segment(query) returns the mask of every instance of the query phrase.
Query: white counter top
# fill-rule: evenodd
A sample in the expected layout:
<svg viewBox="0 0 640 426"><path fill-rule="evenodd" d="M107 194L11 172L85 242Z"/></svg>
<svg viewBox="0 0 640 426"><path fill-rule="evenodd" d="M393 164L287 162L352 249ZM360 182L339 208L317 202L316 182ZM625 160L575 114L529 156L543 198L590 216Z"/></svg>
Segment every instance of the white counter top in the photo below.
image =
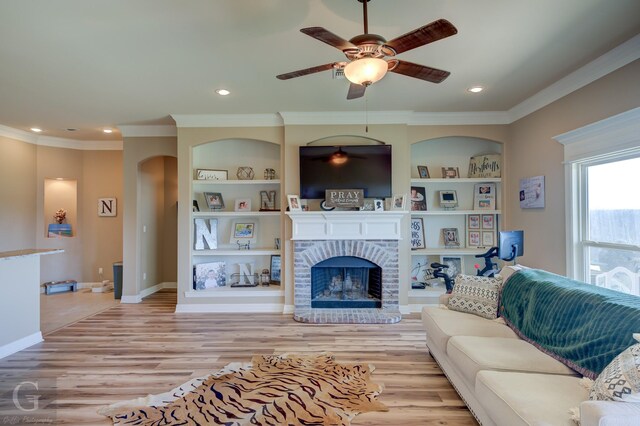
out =
<svg viewBox="0 0 640 426"><path fill-rule="evenodd" d="M0 261L5 260L21 257L46 255L50 254L61 253L65 251L62 249L25 249L21 250L9 251L4 252L0 252Z"/></svg>

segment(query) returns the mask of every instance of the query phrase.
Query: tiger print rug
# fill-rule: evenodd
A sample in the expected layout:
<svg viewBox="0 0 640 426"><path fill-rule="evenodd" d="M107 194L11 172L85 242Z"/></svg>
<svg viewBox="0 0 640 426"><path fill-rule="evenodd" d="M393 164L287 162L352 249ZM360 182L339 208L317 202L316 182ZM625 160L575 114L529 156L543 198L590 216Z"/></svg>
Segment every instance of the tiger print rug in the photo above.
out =
<svg viewBox="0 0 640 426"><path fill-rule="evenodd" d="M115 404L102 408L97 412L111 418L115 425L226 425L230 426L249 425L333 425L348 426L357 414L370 411L388 411L387 407L377 400L383 388L369 380L374 367L369 365L338 363L332 354L323 353L316 355L285 354L281 355L253 356L251 364L231 364L215 374L203 378L195 379L167 393Z"/></svg>

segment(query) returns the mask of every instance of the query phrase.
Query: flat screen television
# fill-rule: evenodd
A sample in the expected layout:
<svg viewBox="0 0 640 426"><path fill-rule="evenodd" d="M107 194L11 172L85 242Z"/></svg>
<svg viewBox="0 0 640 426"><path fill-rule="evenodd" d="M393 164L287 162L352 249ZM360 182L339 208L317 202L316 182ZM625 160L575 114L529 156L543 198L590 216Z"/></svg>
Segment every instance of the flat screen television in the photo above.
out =
<svg viewBox="0 0 640 426"><path fill-rule="evenodd" d="M507 261L511 261L518 257L523 256L524 250L524 245L523 240L524 238L522 230L516 230L512 231L499 231L499 240L498 257L503 260Z"/></svg>
<svg viewBox="0 0 640 426"><path fill-rule="evenodd" d="M390 145L355 145L351 146L301 146L299 151L300 159L300 199L325 199L325 189L364 189L364 198L387 198L392 196L392 150Z"/></svg>

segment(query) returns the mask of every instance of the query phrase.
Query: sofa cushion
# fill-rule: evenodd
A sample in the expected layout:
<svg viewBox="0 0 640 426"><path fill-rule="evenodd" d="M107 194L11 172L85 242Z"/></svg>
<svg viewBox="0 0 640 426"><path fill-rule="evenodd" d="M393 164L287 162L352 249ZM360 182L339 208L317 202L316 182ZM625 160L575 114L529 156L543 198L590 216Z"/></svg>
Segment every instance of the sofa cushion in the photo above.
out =
<svg viewBox="0 0 640 426"><path fill-rule="evenodd" d="M498 425L520 426L541 425L566 426L575 426L569 411L571 407L575 407L588 398L588 391L579 384L580 378L571 376L513 372L506 372L483 370L476 375L475 394L488 415Z"/></svg>
<svg viewBox="0 0 640 426"><path fill-rule="evenodd" d="M527 342L519 339L490 337L462 336L454 336L449 339L447 346L447 355L462 375L470 387L474 388L476 375L481 370L515 371L566 375L579 375L577 373L558 361L538 350L534 346Z"/></svg>
<svg viewBox="0 0 640 426"><path fill-rule="evenodd" d="M434 307L428 306L423 308L422 313L423 324L426 330L428 339L437 345L438 349L444 353L446 350L448 340L452 336L477 336L494 337L517 338L516 334L508 327L501 323L476 316L439 307Z"/></svg>
<svg viewBox="0 0 640 426"><path fill-rule="evenodd" d="M595 400L607 400L631 402L640 402L640 343L629 347L613 359L613 360L601 373L597 378L594 383L590 393L590 399Z"/></svg>
<svg viewBox="0 0 640 426"><path fill-rule="evenodd" d="M493 319L497 318L498 308L498 302L502 280L501 276L495 277L473 276L461 274L456 277L451 297L448 303L448 307L453 310L470 313L484 318Z"/></svg>

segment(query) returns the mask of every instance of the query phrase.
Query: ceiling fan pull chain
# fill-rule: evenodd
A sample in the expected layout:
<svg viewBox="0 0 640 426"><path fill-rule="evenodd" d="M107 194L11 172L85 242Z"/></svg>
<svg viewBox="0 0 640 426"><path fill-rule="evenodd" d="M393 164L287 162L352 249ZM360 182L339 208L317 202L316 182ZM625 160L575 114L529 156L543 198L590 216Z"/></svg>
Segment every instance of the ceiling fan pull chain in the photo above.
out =
<svg viewBox="0 0 640 426"><path fill-rule="evenodd" d="M365 133L368 133L368 98L366 92L365 93Z"/></svg>

